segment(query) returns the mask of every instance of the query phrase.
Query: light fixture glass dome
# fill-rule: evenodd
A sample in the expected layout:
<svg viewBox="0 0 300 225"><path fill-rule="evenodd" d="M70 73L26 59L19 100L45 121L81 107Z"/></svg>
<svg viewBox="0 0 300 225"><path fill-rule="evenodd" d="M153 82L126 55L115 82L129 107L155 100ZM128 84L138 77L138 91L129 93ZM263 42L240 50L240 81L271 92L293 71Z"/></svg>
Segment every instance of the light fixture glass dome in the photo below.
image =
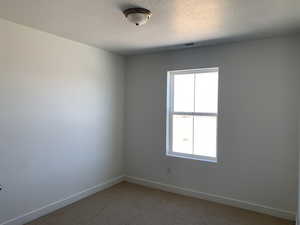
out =
<svg viewBox="0 0 300 225"><path fill-rule="evenodd" d="M129 22L133 23L138 26L145 24L150 18L151 14L152 13L148 10L143 8L130 8L124 11L124 15L125 15Z"/></svg>

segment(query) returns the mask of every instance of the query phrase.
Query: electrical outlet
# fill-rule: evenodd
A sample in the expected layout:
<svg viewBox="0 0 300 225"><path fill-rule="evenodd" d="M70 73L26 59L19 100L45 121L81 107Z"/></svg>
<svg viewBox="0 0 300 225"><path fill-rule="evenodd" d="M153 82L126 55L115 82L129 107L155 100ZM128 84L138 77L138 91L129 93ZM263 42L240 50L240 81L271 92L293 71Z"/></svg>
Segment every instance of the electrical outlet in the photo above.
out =
<svg viewBox="0 0 300 225"><path fill-rule="evenodd" d="M0 184L0 191L6 191L6 190L3 185Z"/></svg>
<svg viewBox="0 0 300 225"><path fill-rule="evenodd" d="M171 174L172 172L171 168L167 168L167 174Z"/></svg>

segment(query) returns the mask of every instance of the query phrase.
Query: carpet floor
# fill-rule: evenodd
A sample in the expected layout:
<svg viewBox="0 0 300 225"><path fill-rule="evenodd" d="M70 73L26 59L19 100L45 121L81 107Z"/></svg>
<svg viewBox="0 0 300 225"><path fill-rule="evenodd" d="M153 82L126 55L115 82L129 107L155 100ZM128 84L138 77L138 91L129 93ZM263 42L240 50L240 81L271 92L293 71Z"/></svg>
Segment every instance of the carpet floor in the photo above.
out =
<svg viewBox="0 0 300 225"><path fill-rule="evenodd" d="M207 201L179 195L149 188L125 182L123 182L110 188L95 194L40 218L29 223L26 225L291 225L295 223L293 222L254 212L224 205Z"/></svg>

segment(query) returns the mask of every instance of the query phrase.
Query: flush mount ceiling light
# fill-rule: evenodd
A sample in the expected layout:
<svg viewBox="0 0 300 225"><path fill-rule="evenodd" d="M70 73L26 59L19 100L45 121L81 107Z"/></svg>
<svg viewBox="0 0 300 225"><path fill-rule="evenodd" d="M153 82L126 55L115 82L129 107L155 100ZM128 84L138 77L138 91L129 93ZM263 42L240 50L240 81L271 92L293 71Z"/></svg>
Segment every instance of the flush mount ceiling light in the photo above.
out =
<svg viewBox="0 0 300 225"><path fill-rule="evenodd" d="M145 24L150 18L152 14L148 9L142 8L129 8L124 11L123 12L128 21L135 24L137 26L139 26Z"/></svg>

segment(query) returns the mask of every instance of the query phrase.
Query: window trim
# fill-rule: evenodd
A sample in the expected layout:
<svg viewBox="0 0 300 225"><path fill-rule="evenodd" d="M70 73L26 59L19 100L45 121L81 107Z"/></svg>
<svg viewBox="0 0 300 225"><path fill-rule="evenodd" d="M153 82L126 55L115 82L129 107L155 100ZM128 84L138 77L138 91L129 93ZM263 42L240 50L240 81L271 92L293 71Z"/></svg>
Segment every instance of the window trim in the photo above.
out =
<svg viewBox="0 0 300 225"><path fill-rule="evenodd" d="M167 93L166 124L166 155L172 157L176 157L190 159L203 161L207 162L218 163L218 133L219 107L217 107L217 113L187 112L173 112L174 98L174 75L181 75L195 73L218 72L218 99L217 104L219 105L219 67L210 67L208 68L191 69L183 70L173 70L167 71ZM172 147L172 133L173 125L172 121L173 115L190 115L211 116L216 117L216 157L211 157L191 154L185 153L173 152Z"/></svg>

